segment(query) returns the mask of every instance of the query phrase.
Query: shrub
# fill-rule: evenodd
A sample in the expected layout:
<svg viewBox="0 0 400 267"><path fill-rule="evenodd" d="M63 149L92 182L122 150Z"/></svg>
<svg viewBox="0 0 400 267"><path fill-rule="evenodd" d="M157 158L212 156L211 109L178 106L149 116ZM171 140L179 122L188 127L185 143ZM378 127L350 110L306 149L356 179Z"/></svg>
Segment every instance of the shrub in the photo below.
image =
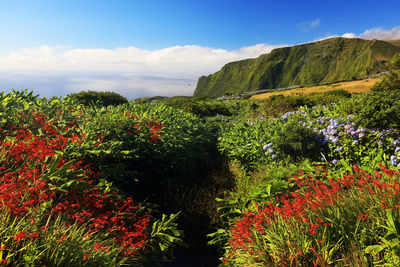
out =
<svg viewBox="0 0 400 267"><path fill-rule="evenodd" d="M337 90L334 90L322 93L312 94L311 94L307 97L312 101L314 105L325 105L338 102L344 99L349 98L351 97L351 93L345 90L341 89Z"/></svg>
<svg viewBox="0 0 400 267"><path fill-rule="evenodd" d="M129 101L124 97L117 93L113 92L109 92L87 91L81 91L81 92L68 95L71 98L82 104L87 105L94 103L94 104L98 104L104 106L114 105L114 106L126 103Z"/></svg>
<svg viewBox="0 0 400 267"><path fill-rule="evenodd" d="M309 173L302 173L293 177L292 182L296 185L294 191L290 194L278 194L268 202L262 202L257 204L242 215L228 231L229 241L225 245L226 252L224 260L227 266L328 266L348 262L358 262L362 266L371 266L377 264L396 266L400 263L399 252L399 241L400 229L398 225L399 215L399 173L382 167L380 171L361 170L355 165L352 171L342 176L331 175L325 168L317 167Z"/></svg>
<svg viewBox="0 0 400 267"><path fill-rule="evenodd" d="M296 109L302 106L307 106L309 107L317 105L325 105L338 102L346 98L351 97L351 93L341 89L339 90L335 90L329 91L322 93L318 93L307 95L292 96L274 95L269 98L264 104L263 106L266 116L274 116L281 115L285 113Z"/></svg>
<svg viewBox="0 0 400 267"><path fill-rule="evenodd" d="M241 98L242 100L246 100L251 98L252 95L248 94L244 94L246 95L242 95Z"/></svg>
<svg viewBox="0 0 400 267"><path fill-rule="evenodd" d="M173 97L165 100L162 102L168 106L183 110L186 112L189 112L202 117L213 117L218 115L231 116L232 114L227 105L220 101L208 101L202 98L197 98L183 97Z"/></svg>
<svg viewBox="0 0 400 267"><path fill-rule="evenodd" d="M290 121L285 124L274 133L271 138L271 142L276 150L277 155L283 159L287 159L288 158L297 160L307 158L314 160L320 159L321 155L322 145L316 141L316 133L312 129L302 125L298 121Z"/></svg>
<svg viewBox="0 0 400 267"><path fill-rule="evenodd" d="M376 83L371 89L371 90L376 92L378 91L399 90L400 88L400 54L396 54L392 59L388 66L389 68L389 72L382 80L382 81Z"/></svg>
<svg viewBox="0 0 400 267"><path fill-rule="evenodd" d="M274 116L281 115L287 112L295 109L301 106L313 106L314 104L310 99L305 96L294 96L296 97L289 96L277 95L273 95L265 102L263 106L265 114L268 116Z"/></svg>
<svg viewBox="0 0 400 267"><path fill-rule="evenodd" d="M351 97L351 93L347 91L342 89L337 89L339 90L334 90L323 93L325 95L332 95L344 97L346 98Z"/></svg>
<svg viewBox="0 0 400 267"><path fill-rule="evenodd" d="M145 118L132 119L119 114L119 120L133 126L132 133L116 137L112 142L104 142L105 133L89 127L85 123L96 125L91 113L98 113L107 109L80 107L69 98L64 101L54 98L50 100L40 99L26 93L11 93L7 95L0 95L0 204L0 245L0 262L7 261L14 266L59 265L83 266L104 265L119 266L118 262L129 261L141 262L152 259L156 260L166 255L179 239L175 223L176 215L165 216L160 220L155 221L146 205L138 204L132 197L128 197L106 180L102 179L96 162L91 162L79 149L90 143L88 154L98 152L104 156L113 152L122 152L116 148L125 146L117 138L121 138L126 143L133 142L138 146L153 145L158 139L160 125ZM109 114L111 120L116 118L118 114ZM134 132L141 130L142 135Z"/></svg>
<svg viewBox="0 0 400 267"><path fill-rule="evenodd" d="M238 161L246 170L254 169L266 160L263 149L263 144L270 140L263 140L268 137L268 132L269 126L264 120L257 120L253 122L249 122L246 120L240 120L227 125L221 129L218 146L220 151L229 158Z"/></svg>
<svg viewBox="0 0 400 267"><path fill-rule="evenodd" d="M363 96L360 100L359 105L355 106L355 116L356 114L355 122L365 127L384 129L393 128L400 129L400 91L380 91L375 93Z"/></svg>

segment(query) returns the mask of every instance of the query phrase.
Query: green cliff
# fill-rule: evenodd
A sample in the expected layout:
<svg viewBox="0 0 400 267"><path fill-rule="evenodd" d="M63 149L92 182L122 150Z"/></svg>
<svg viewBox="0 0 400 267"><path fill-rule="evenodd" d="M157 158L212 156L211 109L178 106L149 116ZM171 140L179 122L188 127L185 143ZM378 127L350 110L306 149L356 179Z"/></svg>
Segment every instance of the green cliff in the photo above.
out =
<svg viewBox="0 0 400 267"><path fill-rule="evenodd" d="M193 96L206 96L215 97L227 94L234 94L265 89L281 88L299 85L306 85L326 83L353 79L380 72L384 69L385 63L391 59L393 55L400 52L400 47L385 41L341 38L334 38L326 40L300 45L275 49L268 54L263 54L257 58L244 60L228 63L219 71L208 76L200 77Z"/></svg>

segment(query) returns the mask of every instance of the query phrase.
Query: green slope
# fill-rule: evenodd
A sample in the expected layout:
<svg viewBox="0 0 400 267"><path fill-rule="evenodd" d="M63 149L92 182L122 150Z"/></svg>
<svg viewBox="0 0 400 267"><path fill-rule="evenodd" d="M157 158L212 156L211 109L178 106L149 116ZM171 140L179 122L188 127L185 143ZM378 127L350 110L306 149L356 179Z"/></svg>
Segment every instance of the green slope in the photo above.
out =
<svg viewBox="0 0 400 267"><path fill-rule="evenodd" d="M356 78L380 72L393 55L400 52L400 47L384 41L341 38L333 38L317 42L289 47L275 49L268 54L264 54L254 59L249 59L228 63L219 71L208 76L200 77L193 96L209 96L213 97L265 89L281 88L296 85L307 85L323 83L328 83Z"/></svg>

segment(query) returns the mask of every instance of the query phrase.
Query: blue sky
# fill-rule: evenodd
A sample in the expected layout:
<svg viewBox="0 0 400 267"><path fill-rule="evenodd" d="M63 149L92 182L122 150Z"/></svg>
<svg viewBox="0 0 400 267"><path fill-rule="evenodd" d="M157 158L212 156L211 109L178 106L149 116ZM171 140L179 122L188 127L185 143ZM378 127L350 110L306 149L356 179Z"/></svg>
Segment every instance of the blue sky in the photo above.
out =
<svg viewBox="0 0 400 267"><path fill-rule="evenodd" d="M400 39L400 1L286 1L184 0L148 0L144 1L128 0L97 1L87 0L0 0L0 88L5 90L16 89L32 89L44 96L61 95L80 90L113 90L131 98L142 96L192 94L198 77L214 72L230 61L257 56L278 47L309 42L335 36L387 39Z"/></svg>

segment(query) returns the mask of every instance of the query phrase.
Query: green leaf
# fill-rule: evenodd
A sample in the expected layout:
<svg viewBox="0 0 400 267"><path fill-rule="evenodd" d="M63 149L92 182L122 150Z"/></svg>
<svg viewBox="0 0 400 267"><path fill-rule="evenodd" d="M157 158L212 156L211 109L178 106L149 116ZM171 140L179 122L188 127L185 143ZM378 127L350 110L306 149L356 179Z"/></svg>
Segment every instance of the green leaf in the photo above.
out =
<svg viewBox="0 0 400 267"><path fill-rule="evenodd" d="M382 245L370 245L372 246L368 246L365 250L365 253L370 254L376 255L378 253L385 249L388 246Z"/></svg>

